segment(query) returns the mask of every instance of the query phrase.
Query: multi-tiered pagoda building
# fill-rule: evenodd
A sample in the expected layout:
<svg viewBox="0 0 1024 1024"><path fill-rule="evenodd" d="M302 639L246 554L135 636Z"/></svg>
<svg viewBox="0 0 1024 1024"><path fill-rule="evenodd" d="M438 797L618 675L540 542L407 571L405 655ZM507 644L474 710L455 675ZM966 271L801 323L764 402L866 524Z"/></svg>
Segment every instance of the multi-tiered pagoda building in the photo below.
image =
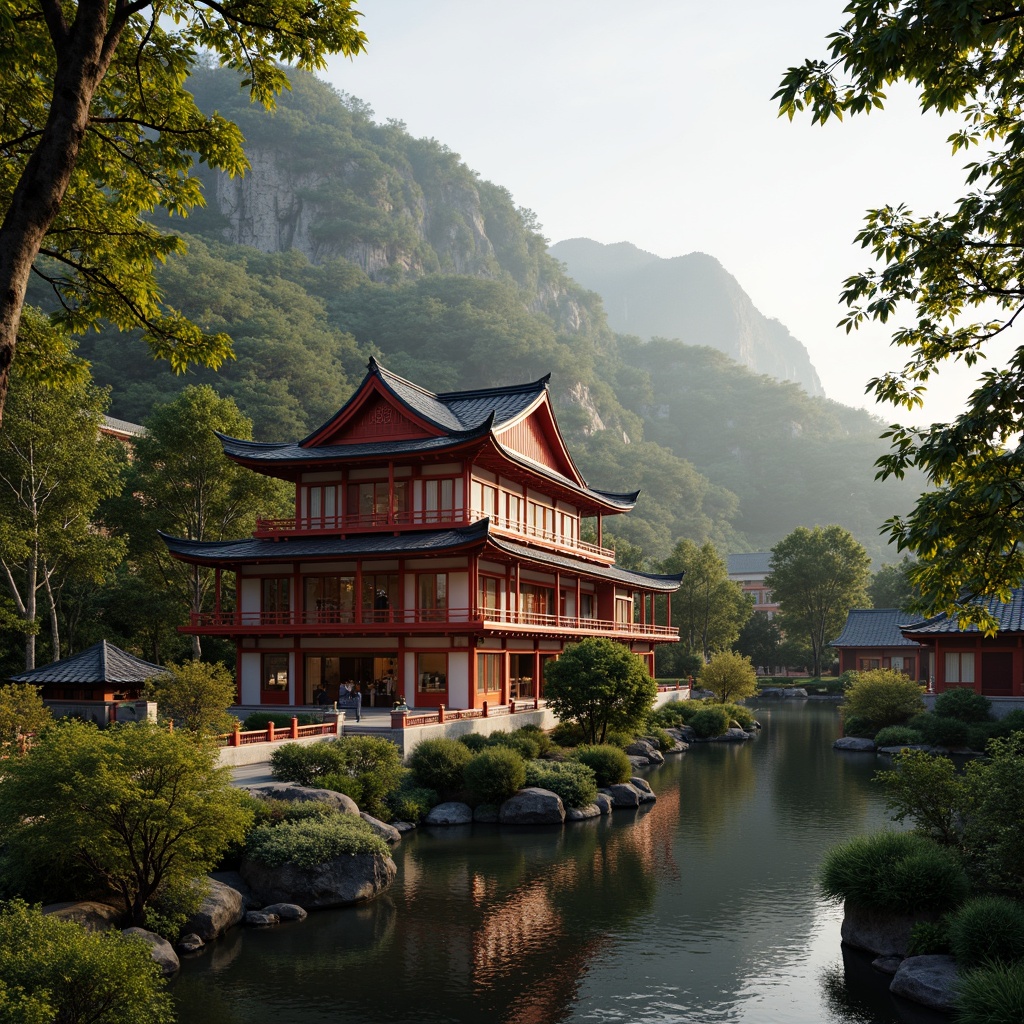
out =
<svg viewBox="0 0 1024 1024"><path fill-rule="evenodd" d="M634 650L652 673L655 644L679 640L671 624L671 597L682 577L651 575L615 567L613 550L602 546L603 519L632 510L638 493L611 493L589 487L572 460L555 422L546 377L530 384L435 395L372 362L353 398L330 420L299 443L258 443L221 436L225 456L254 471L295 483L295 517L285 520L259 520L252 539L207 543L164 537L175 558L216 568L216 610L195 615L185 632L231 637L237 642L239 702L248 705L300 705L337 697L350 683L362 692L364 704L389 705L402 695L412 707L468 708L543 695L543 666L569 643L591 635L610 637ZM234 609L222 606L222 572L235 573ZM596 544L582 539L584 519L593 522Z"/></svg>

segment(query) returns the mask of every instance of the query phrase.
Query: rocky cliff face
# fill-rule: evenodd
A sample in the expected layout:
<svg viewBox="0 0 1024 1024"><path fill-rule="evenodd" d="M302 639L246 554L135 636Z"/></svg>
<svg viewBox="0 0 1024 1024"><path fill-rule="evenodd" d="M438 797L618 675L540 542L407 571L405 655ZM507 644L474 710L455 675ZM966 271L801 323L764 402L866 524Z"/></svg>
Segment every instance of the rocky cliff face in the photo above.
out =
<svg viewBox="0 0 1024 1024"><path fill-rule="evenodd" d="M627 243L606 245L587 239L571 239L551 246L550 253L564 262L570 275L603 298L610 326L617 331L649 339L653 337L676 338L686 343L713 347L756 372L799 383L812 396L824 395L822 386L805 347L779 321L768 318L758 311L737 281L712 257L699 252L666 260Z"/></svg>

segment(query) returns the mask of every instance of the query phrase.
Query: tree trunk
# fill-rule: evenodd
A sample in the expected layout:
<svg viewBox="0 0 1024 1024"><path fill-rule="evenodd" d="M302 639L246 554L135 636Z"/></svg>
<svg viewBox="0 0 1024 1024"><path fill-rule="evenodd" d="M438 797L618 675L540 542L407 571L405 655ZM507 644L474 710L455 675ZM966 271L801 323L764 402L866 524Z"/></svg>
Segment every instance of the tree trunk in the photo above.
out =
<svg viewBox="0 0 1024 1024"><path fill-rule="evenodd" d="M84 139L94 93L107 70L118 41L120 30L106 38L108 4L106 0L80 0L73 27L67 26L56 3L42 4L58 58L49 114L37 144L20 177L0 229L0 424L7 392L25 295L31 270L45 236L59 213Z"/></svg>

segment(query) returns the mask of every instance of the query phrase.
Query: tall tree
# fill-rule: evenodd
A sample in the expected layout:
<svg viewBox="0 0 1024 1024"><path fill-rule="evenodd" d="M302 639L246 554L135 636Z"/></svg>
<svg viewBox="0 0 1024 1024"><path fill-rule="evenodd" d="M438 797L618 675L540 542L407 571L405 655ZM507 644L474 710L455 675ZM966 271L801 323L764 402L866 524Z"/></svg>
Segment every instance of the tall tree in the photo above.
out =
<svg viewBox="0 0 1024 1024"><path fill-rule="evenodd" d="M811 649L813 675L820 675L824 647L841 629L850 608L867 603L866 588L869 576L870 559L865 550L848 531L837 525L809 528L799 527L772 548L770 572L764 583L780 605L782 630L786 633L806 637Z"/></svg>
<svg viewBox="0 0 1024 1024"><path fill-rule="evenodd" d="M872 577L868 589L868 595L874 608L897 608L905 611L912 607L915 595L914 586L910 577L917 564L907 555L899 562L882 565Z"/></svg>
<svg viewBox="0 0 1024 1024"><path fill-rule="evenodd" d="M735 650L749 657L754 666L762 668L768 674L772 674L776 668L784 663L782 651L783 638L776 619L763 612L754 611L743 627L735 644Z"/></svg>
<svg viewBox="0 0 1024 1024"><path fill-rule="evenodd" d="M951 213L919 217L903 204L870 210L858 239L879 264L846 280L841 299L850 307L844 321L848 331L870 321L901 320L892 342L910 352L904 367L868 382L878 399L911 411L920 404L928 381L948 359L971 366L984 357L989 343L1012 328L1024 306L1024 135L1019 114L1024 100L1024 11L1017 5L978 0L959 4L943 0L849 0L844 25L830 36L830 55L788 70L776 95L789 118L807 107L816 123L883 107L887 86L902 80L917 88L922 109L959 116L961 124L949 138L954 153L982 144L987 148L965 167L968 194L954 203ZM978 595L996 595L1005 600L1024 577L1024 548L1018 543L1024 526L1024 448L1018 442L1024 419L1024 346L1018 346L1006 366L984 371L963 412L950 422L923 427L892 425L887 432L892 448L879 462L881 477L901 477L916 466L931 484L908 516L893 516L885 526L898 547L920 556L911 578L920 590L919 611L958 614L960 622L994 630L995 622Z"/></svg>
<svg viewBox="0 0 1024 1024"><path fill-rule="evenodd" d="M98 436L107 395L91 385L86 364L76 358L67 342L49 335L45 359L26 358L14 376L6 422L0 434L0 573L16 608L25 636L25 668L35 668L40 598L48 613L54 660L61 657L61 639L57 604L59 592L72 570L82 579L98 584L117 559L123 546L117 541L94 528L93 519L101 501L115 492L120 482L117 443Z"/></svg>
<svg viewBox="0 0 1024 1024"><path fill-rule="evenodd" d="M172 402L158 407L146 422L147 434L137 440L125 490L119 500L111 504L109 517L129 538L131 555L150 584L174 592L183 607L200 613L214 578L212 570L183 563L169 556L157 530L192 540L209 541L229 539L252 531L258 513L273 516L289 513L291 493L285 485L230 462L224 455L215 430L242 439L252 438L251 421L240 413L233 400L220 398L209 386L191 386ZM199 638L193 638L193 658L201 657Z"/></svg>
<svg viewBox="0 0 1024 1024"><path fill-rule="evenodd" d="M0 414L3 410L27 285L33 269L51 283L65 303L69 321L79 328L103 317L125 327L141 326L155 354L180 369L196 358L216 365L231 353L226 336L206 335L176 312L162 307L153 280L153 262L181 249L181 243L140 218L158 207L181 216L203 201L199 182L191 172L195 158L235 175L246 170L240 131L220 115L204 116L185 87L189 71L212 52L221 63L245 73L251 97L269 107L288 80L280 61L312 70L324 67L326 53L358 54L366 43L350 0L259 0L239 5L191 0L9 0L0 14L0 53L3 57L6 102L0 106Z"/></svg>
<svg viewBox="0 0 1024 1024"><path fill-rule="evenodd" d="M729 578L727 564L710 542L700 546L688 539L682 539L677 544L671 556L663 563L661 571L667 573L685 572L679 591L672 598L673 623L679 626L682 643L706 663L715 652L728 649L735 641L751 613L751 605L739 586Z"/></svg>

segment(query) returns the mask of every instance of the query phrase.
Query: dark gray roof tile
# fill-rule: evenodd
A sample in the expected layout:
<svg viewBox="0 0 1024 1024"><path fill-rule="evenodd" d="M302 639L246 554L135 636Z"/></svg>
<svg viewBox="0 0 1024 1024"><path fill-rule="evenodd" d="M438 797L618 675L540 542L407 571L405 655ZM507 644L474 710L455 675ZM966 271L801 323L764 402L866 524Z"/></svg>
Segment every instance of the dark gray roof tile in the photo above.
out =
<svg viewBox="0 0 1024 1024"><path fill-rule="evenodd" d="M995 598L982 599L975 602L984 606L996 620L999 632L1024 632L1024 587L1013 589L1010 602L1002 602ZM961 630L957 617L941 614L921 622L920 626L915 623L903 627L910 629L916 634L928 635L958 633L979 633L978 628L973 625Z"/></svg>
<svg viewBox="0 0 1024 1024"><path fill-rule="evenodd" d="M166 669L138 658L103 640L79 653L50 664L11 677L13 682L39 684L47 683L88 684L108 683L116 685L140 684L153 676L166 674Z"/></svg>
<svg viewBox="0 0 1024 1024"><path fill-rule="evenodd" d="M850 611L843 631L837 639L831 642L832 647L862 647L869 648L892 647L913 647L918 646L915 641L906 639L901 632L901 627L908 623L923 622L924 620L896 609L858 609Z"/></svg>

